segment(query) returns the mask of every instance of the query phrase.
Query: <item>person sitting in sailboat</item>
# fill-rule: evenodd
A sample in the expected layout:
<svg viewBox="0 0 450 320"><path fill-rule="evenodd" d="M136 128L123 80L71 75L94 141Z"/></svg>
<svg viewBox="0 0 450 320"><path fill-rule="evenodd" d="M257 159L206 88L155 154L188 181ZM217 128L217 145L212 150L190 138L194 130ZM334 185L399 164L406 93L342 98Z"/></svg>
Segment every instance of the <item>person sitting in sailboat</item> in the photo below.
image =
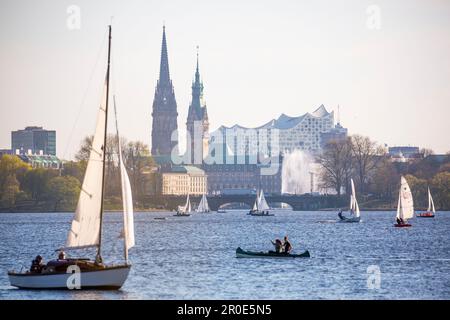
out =
<svg viewBox="0 0 450 320"><path fill-rule="evenodd" d="M32 263L30 268L30 272L35 273L41 273L42 270L44 266L44 264L42 256L38 255L33 261L32 259Z"/></svg>
<svg viewBox="0 0 450 320"><path fill-rule="evenodd" d="M283 248L284 246L284 253L289 254L293 247L292 246L286 235L284 238Z"/></svg>
<svg viewBox="0 0 450 320"><path fill-rule="evenodd" d="M274 239L276 240L274 241L271 240L272 243L275 247L275 251L276 253L280 253L282 252L283 244L281 240L277 238L278 239Z"/></svg>
<svg viewBox="0 0 450 320"><path fill-rule="evenodd" d="M338 217L342 220L343 218L342 214L343 212L341 208L338 213Z"/></svg>
<svg viewBox="0 0 450 320"><path fill-rule="evenodd" d="M64 251L62 250L61 250L58 255L58 260L64 260L66 259L66 255Z"/></svg>

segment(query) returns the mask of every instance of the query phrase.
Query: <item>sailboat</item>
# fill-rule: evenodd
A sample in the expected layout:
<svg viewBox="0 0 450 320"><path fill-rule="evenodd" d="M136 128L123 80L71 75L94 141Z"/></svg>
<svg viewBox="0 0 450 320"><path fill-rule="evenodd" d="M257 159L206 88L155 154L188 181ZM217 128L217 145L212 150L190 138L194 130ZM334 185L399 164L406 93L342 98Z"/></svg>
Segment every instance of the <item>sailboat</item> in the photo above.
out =
<svg viewBox="0 0 450 320"><path fill-rule="evenodd" d="M428 186L428 208L426 212L418 214L417 217L426 218L434 218L435 214L435 207L433 199L431 195L430 189Z"/></svg>
<svg viewBox="0 0 450 320"><path fill-rule="evenodd" d="M198 213L209 213L211 212L209 207L207 199L205 194L203 194L200 202L196 211Z"/></svg>
<svg viewBox="0 0 450 320"><path fill-rule="evenodd" d="M105 265L101 256L102 242L102 229L104 210L103 206L105 183L105 158L109 97L110 54L111 50L111 26L109 26L108 59L105 85L101 104L98 113L96 127L89 158L77 206L65 246L59 249L60 253L58 259L52 260L44 265L40 256L35 259L30 271L22 272L9 271L8 274L11 285L19 288L38 289L119 289L127 279L131 266L128 260L128 250L134 246L134 229L132 195L129 179L123 162L119 142L119 161L122 191L124 228L122 233L124 240L124 253L125 263L117 265ZM95 261L88 258L66 258L63 250L85 249L86 248L96 248L96 254Z"/></svg>
<svg viewBox="0 0 450 320"><path fill-rule="evenodd" d="M248 215L257 216L274 216L274 214L270 214L269 211L270 208L265 198L263 190L261 189L255 200L255 202L252 209L249 211Z"/></svg>
<svg viewBox="0 0 450 320"><path fill-rule="evenodd" d="M401 184L399 193L399 197L397 210L396 221L395 227L411 227L411 224L408 224L407 220L414 217L414 207L412 194L409 186L406 179L402 175L401 180Z"/></svg>
<svg viewBox="0 0 450 320"><path fill-rule="evenodd" d="M178 206L177 213L173 216L180 216L185 217L190 216L191 212L191 204L189 194L187 196L186 204L183 206Z"/></svg>
<svg viewBox="0 0 450 320"><path fill-rule="evenodd" d="M360 222L360 211L358 203L356 197L355 187L354 184L353 179L351 179L351 186L352 192L350 198L350 207L349 205L350 211L350 216L348 217L343 216L341 211L338 215L340 219L339 221L349 223Z"/></svg>

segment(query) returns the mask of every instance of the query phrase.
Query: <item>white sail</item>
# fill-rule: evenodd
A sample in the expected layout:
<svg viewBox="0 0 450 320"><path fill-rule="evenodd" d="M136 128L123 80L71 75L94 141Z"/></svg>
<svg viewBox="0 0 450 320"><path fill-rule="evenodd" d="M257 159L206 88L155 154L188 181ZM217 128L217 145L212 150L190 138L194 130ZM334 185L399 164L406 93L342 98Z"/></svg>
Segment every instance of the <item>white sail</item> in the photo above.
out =
<svg viewBox="0 0 450 320"><path fill-rule="evenodd" d="M206 196L204 193L199 204L198 209L197 207L197 212L208 212L210 211Z"/></svg>
<svg viewBox="0 0 450 320"><path fill-rule="evenodd" d="M360 211L358 203L356 197L355 187L354 184L353 179L351 179L351 184L352 192L351 199L350 210L352 210L356 217L360 217Z"/></svg>
<svg viewBox="0 0 450 320"><path fill-rule="evenodd" d="M185 206L185 212L187 213L191 212L191 204L189 194L188 194L187 198L187 202Z"/></svg>
<svg viewBox="0 0 450 320"><path fill-rule="evenodd" d="M114 95L114 106L116 125L116 132L118 147L118 153L120 170L121 184L122 197L123 207L123 222L124 220L123 230L125 258L128 262L128 250L135 245L134 222L134 213L132 195L131 187L128 175L124 164L122 152L121 147L121 143L118 126L117 112L116 108L115 99Z"/></svg>
<svg viewBox="0 0 450 320"><path fill-rule="evenodd" d="M261 189L259 200L258 206L258 210L263 211L269 210L270 209L266 200L264 194L263 190Z"/></svg>
<svg viewBox="0 0 450 320"><path fill-rule="evenodd" d="M107 92L106 82L101 103L98 113L95 133L93 139L89 158L78 202L74 218L73 219L66 243L66 247L72 248L98 246L100 239L101 210L102 198L103 174L103 159L106 118L106 110Z"/></svg>
<svg viewBox="0 0 450 320"><path fill-rule="evenodd" d="M435 213L435 208L433 199L431 195L431 193L429 187L428 188L428 210L426 211Z"/></svg>
<svg viewBox="0 0 450 320"><path fill-rule="evenodd" d="M405 178L402 175L401 180L401 184L399 196L399 201L397 211L397 218L401 218L405 221L408 219L412 218L414 215L414 210L413 199L411 191L409 186Z"/></svg>
<svg viewBox="0 0 450 320"><path fill-rule="evenodd" d="M253 211L257 211L258 209L259 198L259 194L258 192L252 209Z"/></svg>

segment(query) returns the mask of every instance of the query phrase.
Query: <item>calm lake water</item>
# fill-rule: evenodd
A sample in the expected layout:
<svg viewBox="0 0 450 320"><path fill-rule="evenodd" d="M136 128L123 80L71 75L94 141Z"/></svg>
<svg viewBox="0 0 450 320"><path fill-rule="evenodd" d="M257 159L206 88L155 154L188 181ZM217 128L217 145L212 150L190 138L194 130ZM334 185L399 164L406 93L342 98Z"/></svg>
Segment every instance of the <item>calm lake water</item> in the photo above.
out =
<svg viewBox="0 0 450 320"><path fill-rule="evenodd" d="M62 213L28 213L0 214L0 299L450 299L450 212L438 212L435 219L412 219L413 228L393 228L395 212L363 212L361 224L348 224L332 223L337 217L335 212L296 212L279 210L274 217L248 217L245 211L230 211L226 213L199 214L186 218L173 217L171 213L135 213L136 246L129 251L133 265L129 277L122 289L118 291L36 291L20 290L10 287L6 272L11 269L20 270L21 266L29 267L31 260L39 253L47 259L55 257L54 249L64 244L72 214ZM310 250L311 259L235 259L235 250L238 246L250 250L271 250L270 239L289 235L295 251ZM105 262L120 262L122 255L122 242L117 237L121 228L121 213L108 213L105 218L103 255ZM380 288L368 288L368 277L374 276L369 270L380 270ZM167 220L155 220L154 217L167 217Z"/></svg>

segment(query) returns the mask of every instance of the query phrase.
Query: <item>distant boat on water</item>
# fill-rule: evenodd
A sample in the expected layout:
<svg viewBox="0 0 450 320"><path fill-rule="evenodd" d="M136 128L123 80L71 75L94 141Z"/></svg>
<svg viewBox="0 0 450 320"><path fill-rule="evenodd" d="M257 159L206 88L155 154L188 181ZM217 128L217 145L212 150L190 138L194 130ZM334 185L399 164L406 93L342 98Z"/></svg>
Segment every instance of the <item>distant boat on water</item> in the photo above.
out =
<svg viewBox="0 0 450 320"><path fill-rule="evenodd" d="M192 208L191 207L190 197L188 193L185 206L178 206L177 213L173 216L183 217L187 217L191 215Z"/></svg>
<svg viewBox="0 0 450 320"><path fill-rule="evenodd" d="M412 194L409 186L406 179L402 175L401 180L401 185L400 187L398 203L395 227L411 227L411 224L408 223L408 219L414 218L414 206Z"/></svg>
<svg viewBox="0 0 450 320"><path fill-rule="evenodd" d="M342 215L342 211L338 213L339 218L340 218L339 222L350 223L360 222L361 220L360 215L360 211L358 203L356 197L355 187L354 184L353 179L351 179L351 188L352 192L350 198L350 203L349 208L350 216L346 216L348 217Z"/></svg>
<svg viewBox="0 0 450 320"><path fill-rule="evenodd" d="M270 214L269 212L270 208L265 198L263 190L261 189L259 193L256 197L255 202L252 209L249 211L248 215L255 216L274 216L274 214Z"/></svg>
<svg viewBox="0 0 450 320"><path fill-rule="evenodd" d="M436 212L434 203L430 190L429 186L428 189L428 208L426 212L416 215L417 217L424 218L434 218L435 216L435 212Z"/></svg>
<svg viewBox="0 0 450 320"><path fill-rule="evenodd" d="M203 194L200 202L196 211L198 213L209 213L211 212L209 207L207 199L205 194Z"/></svg>

